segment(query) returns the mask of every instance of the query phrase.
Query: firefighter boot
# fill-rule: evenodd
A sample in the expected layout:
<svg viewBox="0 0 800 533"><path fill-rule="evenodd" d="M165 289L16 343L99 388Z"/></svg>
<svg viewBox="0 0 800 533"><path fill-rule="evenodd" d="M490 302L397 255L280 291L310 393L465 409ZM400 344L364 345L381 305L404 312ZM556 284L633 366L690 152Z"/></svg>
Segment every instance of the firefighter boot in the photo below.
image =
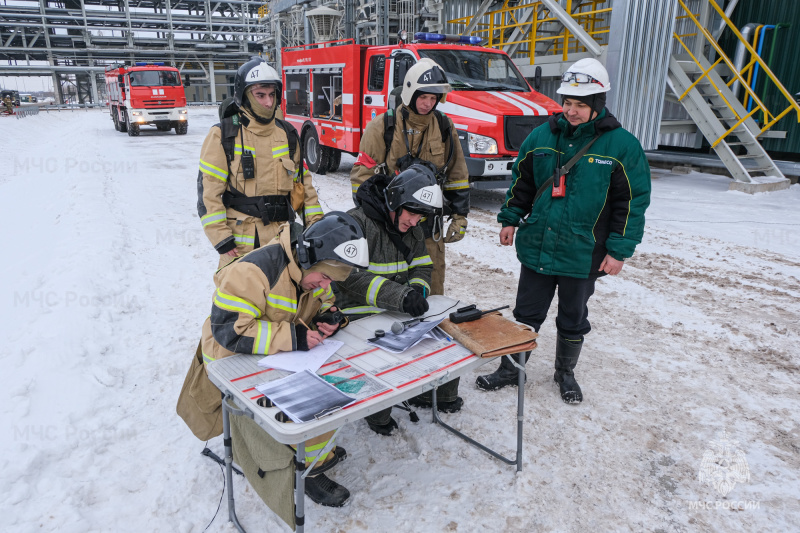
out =
<svg viewBox="0 0 800 533"><path fill-rule="evenodd" d="M558 383L562 400L566 403L579 403L583 400L581 389L574 377L573 371L577 364L583 341L583 336L579 336L575 339L567 338L558 333L556 352L554 381Z"/></svg>
<svg viewBox="0 0 800 533"><path fill-rule="evenodd" d="M331 507L341 507L350 498L350 492L344 487L329 478L324 474L319 474L312 477L307 477L305 481L305 494L314 502L321 505Z"/></svg>
<svg viewBox="0 0 800 533"><path fill-rule="evenodd" d="M508 386L514 386L518 384L518 369L509 360L507 356L502 356L499 368L493 373L481 376L476 379L476 385L481 389L488 391L493 391ZM524 359L526 364L530 356L531 352L527 351ZM516 358L516 353L511 356Z"/></svg>
<svg viewBox="0 0 800 533"><path fill-rule="evenodd" d="M391 416L391 407L368 416L365 418L371 430L381 435L387 436L391 436L394 429L398 428L396 421Z"/></svg>

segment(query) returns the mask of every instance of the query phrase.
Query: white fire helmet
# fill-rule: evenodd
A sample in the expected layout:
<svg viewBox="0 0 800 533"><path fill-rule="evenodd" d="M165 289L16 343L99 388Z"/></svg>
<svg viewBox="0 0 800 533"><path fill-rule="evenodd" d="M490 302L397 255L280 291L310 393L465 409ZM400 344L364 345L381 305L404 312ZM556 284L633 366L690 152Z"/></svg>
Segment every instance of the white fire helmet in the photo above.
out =
<svg viewBox="0 0 800 533"><path fill-rule="evenodd" d="M556 93L567 96L587 96L595 94L608 92L610 89L610 82L608 73L605 68L598 60L590 58L586 58L578 61L569 67L568 71L562 75L562 83Z"/></svg>

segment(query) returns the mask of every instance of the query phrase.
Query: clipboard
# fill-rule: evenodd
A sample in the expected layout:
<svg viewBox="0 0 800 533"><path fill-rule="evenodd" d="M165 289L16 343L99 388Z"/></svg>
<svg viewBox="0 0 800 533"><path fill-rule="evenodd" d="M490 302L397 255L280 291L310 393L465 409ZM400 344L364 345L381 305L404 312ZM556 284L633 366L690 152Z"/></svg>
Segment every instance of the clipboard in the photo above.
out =
<svg viewBox="0 0 800 533"><path fill-rule="evenodd" d="M477 320L455 324L448 319L443 320L438 326L442 329L465 347L481 358L488 358L534 350L537 346L535 339L539 335L528 326L510 321L497 312L485 315Z"/></svg>

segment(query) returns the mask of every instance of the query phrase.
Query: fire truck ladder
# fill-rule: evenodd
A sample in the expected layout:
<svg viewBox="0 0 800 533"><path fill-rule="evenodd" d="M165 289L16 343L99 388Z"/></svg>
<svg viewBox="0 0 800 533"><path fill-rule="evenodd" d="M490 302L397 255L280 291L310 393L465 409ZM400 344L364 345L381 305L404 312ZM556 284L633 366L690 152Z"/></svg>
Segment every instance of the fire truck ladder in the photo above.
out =
<svg viewBox="0 0 800 533"><path fill-rule="evenodd" d="M681 36L676 32L673 36L682 48L681 52L673 55L670 59L668 75L668 85L733 177L738 182L750 183L755 173L786 180L784 176L760 144L757 138L765 133L792 110L796 111L800 121L800 107L774 75L714 0L707 0L707 6L717 11L727 25L745 45L753 58L750 64L758 63L765 74L787 99L789 104L781 113L773 114L766 107L736 69L707 28L687 6L684 0L677 0L685 13L680 18L694 23L690 30L683 30ZM743 85L746 92L756 105L748 112L729 87L738 80ZM712 57L719 57L713 63L702 54L707 42ZM760 111L763 116L763 126L759 125L753 117ZM723 80L719 71L726 66L729 81ZM687 37L694 37L695 41L687 45Z"/></svg>

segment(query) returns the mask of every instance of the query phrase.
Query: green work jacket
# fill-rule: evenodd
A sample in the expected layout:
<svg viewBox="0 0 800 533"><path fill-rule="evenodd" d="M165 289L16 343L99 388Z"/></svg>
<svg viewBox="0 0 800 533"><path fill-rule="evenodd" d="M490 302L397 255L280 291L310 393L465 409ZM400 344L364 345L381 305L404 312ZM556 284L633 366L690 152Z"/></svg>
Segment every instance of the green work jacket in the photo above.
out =
<svg viewBox="0 0 800 533"><path fill-rule="evenodd" d="M540 274L586 278L603 274L597 270L607 253L618 261L633 256L636 245L641 242L645 223L644 213L650 202L651 183L649 166L641 145L605 108L594 120L572 128L562 114L553 115L547 123L533 130L523 143L512 169L512 183L497 219L504 226L519 226L515 239L518 258L523 265ZM598 132L603 133L567 174L566 193L562 198L552 198L552 187L548 186L534 203L537 192L553 175L558 166L564 166Z"/></svg>

